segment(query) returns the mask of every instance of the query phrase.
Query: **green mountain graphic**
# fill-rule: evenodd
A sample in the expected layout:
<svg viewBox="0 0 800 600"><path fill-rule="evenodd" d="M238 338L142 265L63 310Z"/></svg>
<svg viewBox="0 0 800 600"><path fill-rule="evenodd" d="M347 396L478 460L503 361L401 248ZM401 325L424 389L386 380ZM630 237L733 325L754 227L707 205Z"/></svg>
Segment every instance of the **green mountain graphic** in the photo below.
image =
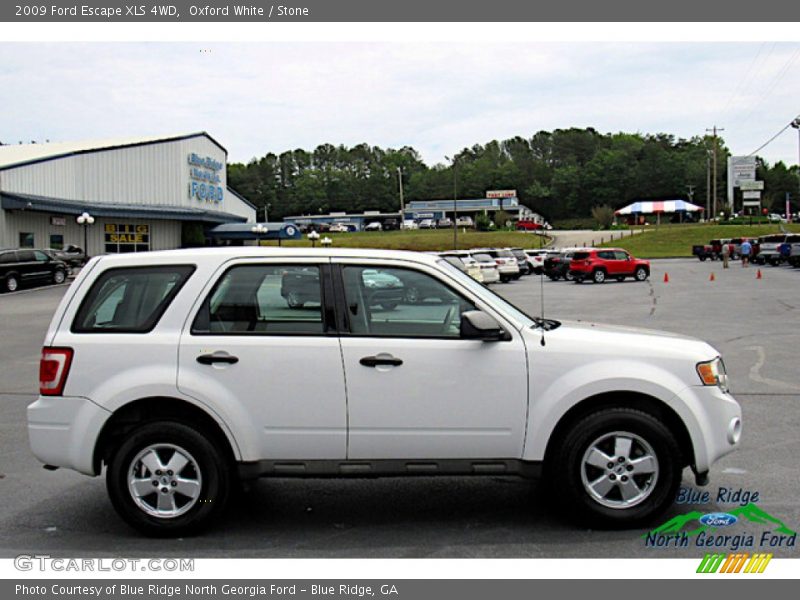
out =
<svg viewBox="0 0 800 600"><path fill-rule="evenodd" d="M684 532L688 535L693 536L705 531L715 531L720 528L711 527L700 523L699 519L707 513L694 511L681 515L677 515L641 537L645 538L650 534L672 534ZM736 516L739 521L747 520L752 523L760 525L773 525L772 529L777 533L788 535L796 535L795 531L786 526L781 520L771 515L753 503L748 504L725 511L718 511Z"/></svg>

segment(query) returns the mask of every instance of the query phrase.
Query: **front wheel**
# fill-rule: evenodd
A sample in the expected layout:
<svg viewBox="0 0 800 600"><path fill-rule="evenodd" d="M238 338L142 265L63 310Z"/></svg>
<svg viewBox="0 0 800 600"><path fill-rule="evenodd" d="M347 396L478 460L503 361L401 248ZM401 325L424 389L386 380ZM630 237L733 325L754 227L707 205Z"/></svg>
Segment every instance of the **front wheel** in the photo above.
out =
<svg viewBox="0 0 800 600"><path fill-rule="evenodd" d="M640 526L662 513L673 501L680 483L683 463L678 444L669 429L652 415L633 409L617 407L604 409L590 414L574 424L559 443L546 466L554 490L558 490L559 500L570 513L587 525L619 528Z"/></svg>
<svg viewBox="0 0 800 600"><path fill-rule="evenodd" d="M66 277L66 275L64 271L59 269L54 272L53 277L53 282L56 284L61 284L65 281Z"/></svg>
<svg viewBox="0 0 800 600"><path fill-rule="evenodd" d="M181 423L165 421L145 424L126 436L125 440L112 454L106 476L107 489L113 506L126 522L146 535L160 537L184 535L196 532L205 526L224 509L229 493L231 475L228 462L205 433Z"/></svg>
<svg viewBox="0 0 800 600"><path fill-rule="evenodd" d="M298 309L303 308L304 304L299 294L295 291L289 291L286 296L286 301L288 306L293 309Z"/></svg>
<svg viewBox="0 0 800 600"><path fill-rule="evenodd" d="M648 277L648 271L643 267L639 267L635 270L634 275L636 280L639 281L645 281Z"/></svg>
<svg viewBox="0 0 800 600"><path fill-rule="evenodd" d="M564 279L567 281L573 281L575 276L571 273L568 271L566 271L564 275Z"/></svg>

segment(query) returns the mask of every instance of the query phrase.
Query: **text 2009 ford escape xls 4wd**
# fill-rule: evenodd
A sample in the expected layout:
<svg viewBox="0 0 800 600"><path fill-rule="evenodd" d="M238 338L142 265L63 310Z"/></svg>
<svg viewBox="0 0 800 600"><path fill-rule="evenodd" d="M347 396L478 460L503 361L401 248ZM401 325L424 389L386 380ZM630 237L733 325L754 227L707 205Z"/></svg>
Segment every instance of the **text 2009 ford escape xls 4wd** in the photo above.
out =
<svg viewBox="0 0 800 600"><path fill-rule="evenodd" d="M235 479L263 476L486 475L510 474L547 477L560 503L595 526L633 526L653 517L673 501L684 466L691 466L702 484L713 462L739 445L741 409L727 389L727 377L719 353L704 342L680 336L625 328L532 319L439 257L416 253L319 249L249 249L240 247L100 257L89 262L65 295L46 335L40 367L40 398L28 408L32 452L46 464L97 476L106 466L107 488L114 506L125 520L147 534L164 535L193 531L222 510ZM305 282L303 302L288 304L281 288L300 275ZM437 290L423 298L373 283L381 277L407 287Z"/></svg>

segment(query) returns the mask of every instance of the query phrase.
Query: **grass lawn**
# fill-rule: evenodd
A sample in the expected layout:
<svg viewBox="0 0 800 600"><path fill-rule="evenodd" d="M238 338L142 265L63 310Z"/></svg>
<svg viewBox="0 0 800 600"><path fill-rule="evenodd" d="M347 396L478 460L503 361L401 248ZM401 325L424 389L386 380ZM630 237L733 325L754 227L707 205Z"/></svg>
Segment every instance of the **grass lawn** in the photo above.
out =
<svg viewBox="0 0 800 600"><path fill-rule="evenodd" d="M618 247L625 248L635 256L643 258L656 258L691 256L692 245L707 244L711 239L745 237L752 237L781 232L780 224L760 225L720 225L698 224L663 224L659 227L647 226L645 233L602 244L607 247ZM800 224L782 224L786 231L800 233Z"/></svg>
<svg viewBox="0 0 800 600"><path fill-rule="evenodd" d="M320 236L331 238L333 247L356 248L367 248L424 251L440 251L453 249L453 229L440 230L412 230L376 232L330 233ZM549 238L531 233L511 231L479 232L472 230L458 230L458 249L465 249L487 247L508 247L539 248L540 244L545 245L549 242ZM309 247L310 243L304 236L302 240L292 240L281 242L284 247ZM261 245L278 245L275 241L265 242Z"/></svg>

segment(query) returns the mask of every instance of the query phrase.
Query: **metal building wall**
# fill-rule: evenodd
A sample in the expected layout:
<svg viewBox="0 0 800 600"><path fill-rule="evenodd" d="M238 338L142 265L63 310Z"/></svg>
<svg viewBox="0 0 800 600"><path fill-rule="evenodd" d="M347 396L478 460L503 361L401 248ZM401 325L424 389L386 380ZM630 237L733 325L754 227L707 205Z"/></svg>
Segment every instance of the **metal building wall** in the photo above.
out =
<svg viewBox="0 0 800 600"><path fill-rule="evenodd" d="M74 244L84 248L84 235L83 226L79 225L72 216L65 216L65 226L51 225L51 214L22 211L0 211L5 214L0 217L0 246L17 247L19 239L19 232L29 232L34 234L34 246L38 248L50 248L50 234L62 234L64 238L64 245ZM119 224L134 225L145 224L149 225L150 250L174 249L180 247L182 226L180 221L104 218L98 218L93 225L88 226L86 233L89 255L94 256L105 253L105 224Z"/></svg>
<svg viewBox="0 0 800 600"><path fill-rule="evenodd" d="M70 156L3 170L1 182L3 191L29 194L92 203L110 203L158 206L180 206L227 212L255 220L255 211L228 192L225 168L227 155L207 137L199 136L188 139L112 149ZM192 152L202 157L210 156L224 166L219 172L221 179L218 185L223 189L223 201L218 202L190 197L191 182L188 158Z"/></svg>

